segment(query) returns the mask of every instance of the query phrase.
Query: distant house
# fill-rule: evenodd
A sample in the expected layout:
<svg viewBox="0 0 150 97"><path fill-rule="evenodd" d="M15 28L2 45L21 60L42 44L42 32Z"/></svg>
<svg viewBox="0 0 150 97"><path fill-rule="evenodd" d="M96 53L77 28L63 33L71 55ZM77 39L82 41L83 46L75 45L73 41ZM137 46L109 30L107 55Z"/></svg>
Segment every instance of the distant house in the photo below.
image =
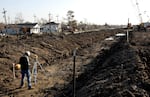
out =
<svg viewBox="0 0 150 97"><path fill-rule="evenodd" d="M30 31L32 33L37 34L41 34L41 25L37 24L31 28Z"/></svg>
<svg viewBox="0 0 150 97"><path fill-rule="evenodd" d="M41 32L40 29L40 25L37 23L24 23L22 24L17 24L17 27L21 29L19 30L24 33L27 33L25 32L29 33L33 33L37 34Z"/></svg>
<svg viewBox="0 0 150 97"><path fill-rule="evenodd" d="M7 27L7 29L4 29L3 33L4 32L7 34L17 34L30 33L28 34L33 33L37 34L41 32L40 29L40 27L38 23L24 23L20 24L9 24Z"/></svg>
<svg viewBox="0 0 150 97"><path fill-rule="evenodd" d="M1 25L0 31L1 33L6 34L16 34L18 32L17 27L16 28L14 24L9 25L11 24L8 25L4 25L3 28Z"/></svg>
<svg viewBox="0 0 150 97"><path fill-rule="evenodd" d="M35 34L50 33L61 32L61 25L59 23L51 22L49 23L45 23L47 24L40 25L37 23L27 23L15 24L11 24L7 25L7 27L1 31L4 33L13 35L16 34L24 34L28 33L29 34L34 33Z"/></svg>
<svg viewBox="0 0 150 97"><path fill-rule="evenodd" d="M59 23L51 22L49 23L44 24L41 28L41 31L44 33L50 33L61 32L61 25Z"/></svg>

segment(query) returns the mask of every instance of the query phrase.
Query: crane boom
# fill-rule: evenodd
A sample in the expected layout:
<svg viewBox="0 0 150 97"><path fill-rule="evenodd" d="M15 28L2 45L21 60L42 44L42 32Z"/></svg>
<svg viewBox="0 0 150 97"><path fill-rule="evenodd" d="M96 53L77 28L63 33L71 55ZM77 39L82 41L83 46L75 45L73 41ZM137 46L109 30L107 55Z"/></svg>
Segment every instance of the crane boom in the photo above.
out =
<svg viewBox="0 0 150 97"><path fill-rule="evenodd" d="M136 0L136 3L138 14L140 21L140 23L143 23L142 14L141 14L138 1Z"/></svg>

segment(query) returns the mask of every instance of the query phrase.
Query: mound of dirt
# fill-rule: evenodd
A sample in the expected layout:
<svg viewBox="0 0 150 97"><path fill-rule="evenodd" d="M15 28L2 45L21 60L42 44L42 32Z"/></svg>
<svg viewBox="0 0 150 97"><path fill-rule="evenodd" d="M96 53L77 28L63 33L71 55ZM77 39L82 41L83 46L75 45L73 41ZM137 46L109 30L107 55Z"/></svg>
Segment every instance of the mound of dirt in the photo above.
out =
<svg viewBox="0 0 150 97"><path fill-rule="evenodd" d="M150 42L150 33L146 32L140 33L138 32L132 33L132 36L130 40L130 44L126 43L126 41L121 39L119 40L107 41L104 39L114 35L119 32L124 33L124 31L120 29L115 30L107 30L92 32L76 34L64 35L59 36L53 35L35 35L25 38L21 36L18 37L16 36L0 37L0 85L0 96L25 97L71 97L73 93L72 84L72 80L73 62L72 53L75 48L77 48L76 65L76 97L149 97L150 83L149 77L150 77L149 67L150 65L150 50L149 46ZM34 55L38 55L39 61L42 66L44 70L44 72L39 66L38 69L37 84L34 84L34 79L32 78L34 90L27 90L26 86L22 89L17 89L20 83L20 70L16 70L16 79L13 78L12 69L12 63L18 63L20 57L26 50L31 51L31 55L30 60L32 65L34 62ZM32 71L33 64L31 68Z"/></svg>
<svg viewBox="0 0 150 97"><path fill-rule="evenodd" d="M53 35L35 35L27 37L21 36L14 36L0 37L0 88L1 86L0 92L0 96L18 96L18 97L27 95L28 93L28 96L41 96L43 97L43 89L49 88L54 86L56 84L66 84L72 79L70 77L72 73L72 65L69 64L72 64L72 51L76 48L78 48L78 55L83 57L78 58L79 62L78 67L79 67L78 71L80 71L80 67L83 63L86 64L88 60L85 58L92 59L92 54L91 52L93 48L94 50L94 45L101 42L105 38L115 34L116 33L123 31L121 30L104 30L102 31L90 32L77 34L63 35L59 36ZM34 55L38 55L39 61L45 71L43 75L43 71L39 68L38 79L39 80L37 85L35 86L34 84L35 89L29 92L30 91L20 90L16 90L16 87L18 87L20 83L20 70L16 71L16 79L13 78L12 67L12 63L18 63L20 56L26 51L31 51L31 54L30 61L32 65L31 67L31 71L33 66L34 60ZM82 62L81 64L81 60L82 58Z"/></svg>

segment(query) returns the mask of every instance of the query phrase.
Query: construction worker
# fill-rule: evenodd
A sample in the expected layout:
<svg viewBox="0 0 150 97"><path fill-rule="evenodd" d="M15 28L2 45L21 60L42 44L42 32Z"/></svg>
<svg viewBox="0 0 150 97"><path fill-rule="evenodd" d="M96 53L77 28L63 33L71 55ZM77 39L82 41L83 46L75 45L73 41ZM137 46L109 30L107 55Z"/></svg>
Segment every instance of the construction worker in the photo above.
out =
<svg viewBox="0 0 150 97"><path fill-rule="evenodd" d="M28 89L31 89L31 76L29 75L31 75L29 67L30 65L29 59L30 53L30 51L26 51L23 55L23 56L20 57L19 65L20 63L21 65L21 73L22 77L21 75L21 81L20 88L22 88L24 84L24 78L26 74L28 85Z"/></svg>

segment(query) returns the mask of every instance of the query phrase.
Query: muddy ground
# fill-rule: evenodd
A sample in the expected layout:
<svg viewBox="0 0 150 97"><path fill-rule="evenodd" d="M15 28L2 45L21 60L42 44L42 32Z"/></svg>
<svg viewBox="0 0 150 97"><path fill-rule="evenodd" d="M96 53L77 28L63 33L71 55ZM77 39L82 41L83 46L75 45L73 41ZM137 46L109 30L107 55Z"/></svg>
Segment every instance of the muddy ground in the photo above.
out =
<svg viewBox="0 0 150 97"><path fill-rule="evenodd" d="M104 30L96 32L91 32L78 34L62 35L58 36L54 35L35 35L25 38L22 36L15 36L1 37L0 40L0 96L3 97L66 97L72 97L73 92L72 89L72 76L73 60L72 53L75 48L77 49L76 64L76 97L149 97L150 93L150 82L149 78L150 76L149 72L150 60L150 32L132 32L132 36L129 43L121 39L116 39L112 41L107 41L104 39L110 36L115 36L116 33L125 32L119 28L117 30ZM18 63L20 56L27 50L31 51L31 56L30 58L32 66L30 67L32 72L34 61L34 55L38 55L40 57L38 59L43 69L41 69L39 65L38 67L37 84L34 83L34 74L32 77L32 83L33 89L28 91L27 86L27 82L23 89L18 89L20 82L20 70L16 70L15 80L12 71L12 63Z"/></svg>

